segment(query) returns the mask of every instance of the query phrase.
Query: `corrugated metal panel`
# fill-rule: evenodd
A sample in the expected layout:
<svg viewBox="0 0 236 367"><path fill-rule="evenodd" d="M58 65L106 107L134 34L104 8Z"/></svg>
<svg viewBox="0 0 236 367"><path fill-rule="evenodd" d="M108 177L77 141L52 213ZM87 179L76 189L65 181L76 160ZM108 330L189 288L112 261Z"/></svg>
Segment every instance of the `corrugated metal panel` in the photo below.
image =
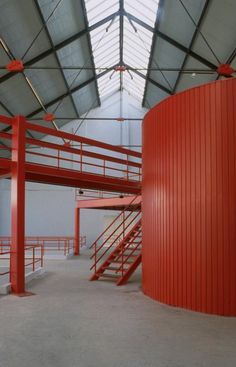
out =
<svg viewBox="0 0 236 367"><path fill-rule="evenodd" d="M48 29L55 45L70 37L85 28L85 24L84 20L83 9L80 0L72 0L68 1L62 1L56 9L53 17L51 17L47 24ZM58 2L45 0L38 0L39 4L45 20L47 19L54 10Z"/></svg>
<svg viewBox="0 0 236 367"><path fill-rule="evenodd" d="M2 0L0 4L0 30L1 36L8 46L16 58L21 58L30 45L33 39L42 27L42 23L33 0L26 1L12 0L10 1ZM45 30L43 30L23 60L26 61L38 55L44 51L50 48L50 43L47 38Z"/></svg>
<svg viewBox="0 0 236 367"><path fill-rule="evenodd" d="M161 302L176 306L203 312L224 315L236 315L236 206L236 111L234 107L236 102L236 79L230 79L202 86L172 96L159 104L146 115L143 126L143 270L143 287L145 294Z"/></svg>
<svg viewBox="0 0 236 367"><path fill-rule="evenodd" d="M225 62L231 54L235 47L235 40L236 24L235 20L236 4L235 0L224 0L223 2L220 0L213 0L206 17L201 28L201 32L207 40L216 55L221 62ZM213 54L208 47L199 33L194 44L193 50L217 65L217 61Z"/></svg>

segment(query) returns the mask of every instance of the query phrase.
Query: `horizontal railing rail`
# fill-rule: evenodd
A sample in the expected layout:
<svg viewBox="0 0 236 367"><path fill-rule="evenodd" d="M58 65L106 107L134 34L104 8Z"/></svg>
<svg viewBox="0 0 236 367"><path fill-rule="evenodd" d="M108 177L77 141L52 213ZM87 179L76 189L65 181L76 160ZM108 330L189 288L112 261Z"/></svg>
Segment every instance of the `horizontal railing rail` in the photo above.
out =
<svg viewBox="0 0 236 367"><path fill-rule="evenodd" d="M40 244L29 245L25 244L24 248L25 254L25 269L29 268L30 267L33 272L38 268L42 268L43 267L44 255L43 246ZM10 275L10 259L12 251L11 250L11 241L8 243L1 243L0 246L0 269L4 267L4 271L0 271L0 276L4 276L8 275L8 280L7 278L6 283L10 281L9 277ZM27 270L24 271L27 273Z"/></svg>
<svg viewBox="0 0 236 367"><path fill-rule="evenodd" d="M26 236L25 238L25 242L27 246L41 244L41 245L43 249L44 253L50 252L63 252L65 256L73 252L74 252L75 246L75 241L74 237L70 236L63 236L65 237L59 236ZM10 245L11 241L11 237L9 236L1 236L0 239L0 251L6 245ZM80 246L82 247L86 246L86 236L80 236Z"/></svg>
<svg viewBox="0 0 236 367"><path fill-rule="evenodd" d="M89 258L94 261L90 269L96 271L99 264L104 258L114 245L118 245L117 239L121 239L125 237L127 231L140 219L141 215L141 211L140 204L133 205L136 199L137 201L137 197L134 197L131 201L129 205L118 215L102 233L94 242L94 243L89 247L93 249L93 253ZM104 240L100 245L99 242L102 238ZM125 213L128 211L128 214Z"/></svg>
<svg viewBox="0 0 236 367"><path fill-rule="evenodd" d="M86 138L62 131L57 130L36 124L31 123L25 120L25 129L26 137L25 139L26 163L33 163L38 165L76 171L82 173L87 173L130 181L141 181L141 157L141 153L136 151L98 141L92 139ZM10 118L0 115L0 122L11 126L15 118ZM5 140L12 141L12 133L6 132L0 132L0 137ZM27 133L31 134L35 132L46 136L43 140L28 137ZM53 143L49 141L51 137L64 140L62 145L58 141ZM1 146L11 152L11 147Z"/></svg>

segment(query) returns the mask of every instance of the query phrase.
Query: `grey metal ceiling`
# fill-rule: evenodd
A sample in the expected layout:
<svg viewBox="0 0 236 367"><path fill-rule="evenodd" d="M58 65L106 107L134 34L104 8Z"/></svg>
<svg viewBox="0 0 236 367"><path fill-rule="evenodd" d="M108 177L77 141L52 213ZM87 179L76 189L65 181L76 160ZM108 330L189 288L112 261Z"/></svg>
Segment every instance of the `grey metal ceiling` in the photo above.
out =
<svg viewBox="0 0 236 367"><path fill-rule="evenodd" d="M11 73L6 70L0 70L0 113L7 115L23 114L29 118L40 117L47 111L55 114L57 118L77 118L93 108L100 105L102 99L118 90L126 89L148 108L175 92L213 80L217 78L215 71L219 64L229 62L234 68L236 64L236 24L235 20L236 0L146 0L145 2L138 0L0 0L0 35L4 43L0 48L0 65L5 65L12 59L23 59L26 68L24 73ZM58 128L62 127L69 119L56 119ZM28 83L27 77L40 98L40 104ZM113 70L117 66L123 66L127 69L120 73ZM209 74L197 72L197 69L210 70ZM191 69L194 73L186 73L186 69ZM67 66L76 67L74 69L64 69ZM176 69L169 72L165 69ZM83 70L76 69L80 65Z"/></svg>

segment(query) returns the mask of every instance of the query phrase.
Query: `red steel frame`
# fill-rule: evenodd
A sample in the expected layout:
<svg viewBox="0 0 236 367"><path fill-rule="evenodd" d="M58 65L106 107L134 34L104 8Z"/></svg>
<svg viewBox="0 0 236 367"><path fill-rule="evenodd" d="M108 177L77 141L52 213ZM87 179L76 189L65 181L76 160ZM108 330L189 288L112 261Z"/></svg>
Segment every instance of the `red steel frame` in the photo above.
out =
<svg viewBox="0 0 236 367"><path fill-rule="evenodd" d="M75 238L73 237L63 236L65 237L59 236L28 236L26 237L25 238L25 245L29 246L32 245L41 245L43 250L44 254L48 252L54 251L59 252L63 252L64 255L68 255L70 253L75 252ZM10 246L11 242L11 237L9 236L1 236L0 239L0 250L6 246ZM86 236L80 236L79 240L80 242L81 247L85 246L86 244Z"/></svg>
<svg viewBox="0 0 236 367"><path fill-rule="evenodd" d="M140 220L141 214L140 197L133 197L129 204L110 224L101 234L94 242L90 247L94 251L90 258L94 261L90 269L96 273L100 263L104 261L104 257L108 254L110 249L117 244L117 238L124 238L126 230L128 229L136 223L136 221ZM106 236L106 232L108 232L113 225L116 228ZM124 265L124 260L122 257L122 270ZM104 241L100 245L99 243L100 239ZM128 210L128 214L126 216L125 214Z"/></svg>
<svg viewBox="0 0 236 367"><path fill-rule="evenodd" d="M43 266L43 262L44 252L43 245L39 244L35 244L31 245L25 245L24 248L24 258L25 262L24 267L24 271L27 267L31 266L32 268L33 273L36 269L37 264L40 263L40 267L42 268ZM10 242L7 241L7 243L1 243L0 246L0 256L2 261L7 261L11 260L11 246ZM0 276L11 275L11 269L10 269L3 272L0 272ZM28 252L32 250L32 254L33 255L29 256ZM28 259L31 262L27 262Z"/></svg>
<svg viewBox="0 0 236 367"><path fill-rule="evenodd" d="M0 115L0 122L12 128L12 133L0 132L0 138L12 143L10 147L1 146L1 149L8 149L11 154L11 159L0 158L0 177L11 177L11 233L10 270L10 277L12 292L18 295L25 295L25 258L24 254L25 240L25 181L37 182L75 187L82 187L90 189L139 194L141 190L141 153L64 132L55 130L29 122L22 116L11 118ZM33 139L26 136L28 132L37 132L49 137L58 138L69 141L62 145L43 140ZM76 208L75 243L75 254L79 254L80 250L79 221L79 209ZM50 150L46 152L29 150L29 146ZM84 149L85 145L96 149L99 153ZM68 153L79 158L67 158ZM116 154L122 154L126 159L118 158ZM41 161L34 161L35 157ZM52 163L48 165L48 158Z"/></svg>

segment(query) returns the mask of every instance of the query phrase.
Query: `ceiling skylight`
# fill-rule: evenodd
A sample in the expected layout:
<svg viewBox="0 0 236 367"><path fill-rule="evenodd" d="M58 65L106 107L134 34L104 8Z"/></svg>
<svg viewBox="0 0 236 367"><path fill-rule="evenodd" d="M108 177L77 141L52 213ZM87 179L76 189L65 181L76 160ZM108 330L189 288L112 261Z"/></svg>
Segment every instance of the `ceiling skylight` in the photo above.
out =
<svg viewBox="0 0 236 367"><path fill-rule="evenodd" d="M155 23L157 14L159 0L146 0L145 3L140 0L124 0L124 11L117 15L112 19L90 32L93 53L96 70L97 75L105 70L103 68L111 68L118 65L123 65L132 69L121 72L112 70L107 73L98 80L99 93L102 98L120 89L121 87L140 100L142 100L146 81L145 79L149 62L153 33L141 26L133 19L129 18L129 14L138 19L153 27ZM121 6L119 0L85 0L88 20L90 26L109 16L118 12ZM120 16L123 16L123 64L121 60L120 20ZM138 68L139 75L134 71Z"/></svg>

